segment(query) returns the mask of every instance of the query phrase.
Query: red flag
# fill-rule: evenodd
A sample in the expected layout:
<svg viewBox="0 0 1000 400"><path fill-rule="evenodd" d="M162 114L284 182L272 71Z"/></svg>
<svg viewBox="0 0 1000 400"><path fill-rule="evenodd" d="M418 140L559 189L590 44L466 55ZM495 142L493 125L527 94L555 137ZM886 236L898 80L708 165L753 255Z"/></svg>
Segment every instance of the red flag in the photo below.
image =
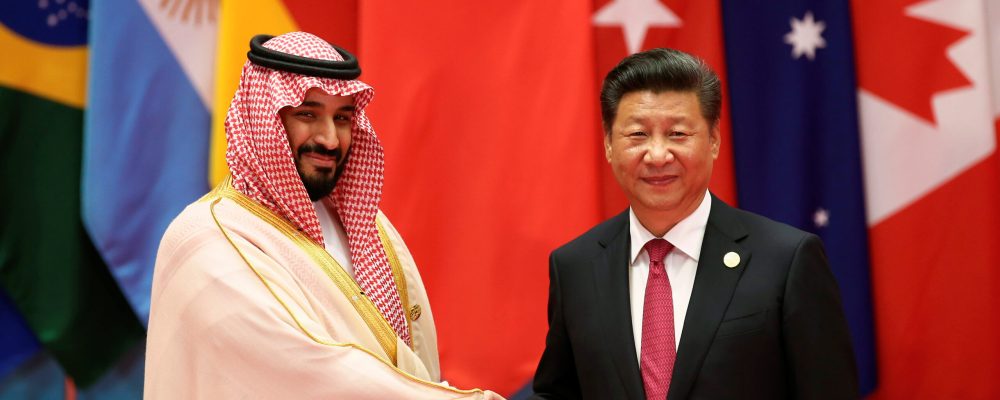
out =
<svg viewBox="0 0 1000 400"><path fill-rule="evenodd" d="M595 160L602 155L597 100L590 25L592 9L589 4L540 2L419 2L367 1L359 6L359 41L364 79L376 89L369 114L386 150L386 176L382 208L402 233L424 277L438 329L443 378L460 387L482 387L508 394L524 385L532 375L544 345L548 252L601 220L599 176L606 167Z"/></svg>
<svg viewBox="0 0 1000 400"><path fill-rule="evenodd" d="M285 6L299 29L316 35L352 52L356 52L357 46L357 22L358 0L282 0ZM279 34L284 32L271 33Z"/></svg>
<svg viewBox="0 0 1000 400"><path fill-rule="evenodd" d="M995 112L992 107L984 4L973 0L961 7L909 0L882 2L853 1L863 145L871 247L880 382L873 398L995 398L1000 391L1000 344L1000 315L994 311L1000 279L993 256L1000 241L1000 167L996 151Z"/></svg>

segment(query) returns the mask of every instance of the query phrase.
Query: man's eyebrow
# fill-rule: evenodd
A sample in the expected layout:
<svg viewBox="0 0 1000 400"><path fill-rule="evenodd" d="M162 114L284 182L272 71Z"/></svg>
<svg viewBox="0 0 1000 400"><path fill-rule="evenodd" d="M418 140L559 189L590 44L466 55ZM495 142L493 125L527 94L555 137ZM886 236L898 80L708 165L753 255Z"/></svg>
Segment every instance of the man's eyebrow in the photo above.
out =
<svg viewBox="0 0 1000 400"><path fill-rule="evenodd" d="M305 101L297 107L320 108L324 108L324 104L316 101ZM340 107L337 111L354 112L356 108L354 104L351 104Z"/></svg>

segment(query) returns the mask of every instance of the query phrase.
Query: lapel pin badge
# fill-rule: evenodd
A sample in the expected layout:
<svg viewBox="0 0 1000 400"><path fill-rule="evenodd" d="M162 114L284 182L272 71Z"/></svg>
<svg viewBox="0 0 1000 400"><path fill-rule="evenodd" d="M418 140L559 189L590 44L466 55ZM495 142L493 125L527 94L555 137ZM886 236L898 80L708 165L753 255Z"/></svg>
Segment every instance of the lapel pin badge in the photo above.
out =
<svg viewBox="0 0 1000 400"><path fill-rule="evenodd" d="M739 255L735 252L728 252L723 256L723 261L726 267L730 268L734 268L738 266L741 260Z"/></svg>

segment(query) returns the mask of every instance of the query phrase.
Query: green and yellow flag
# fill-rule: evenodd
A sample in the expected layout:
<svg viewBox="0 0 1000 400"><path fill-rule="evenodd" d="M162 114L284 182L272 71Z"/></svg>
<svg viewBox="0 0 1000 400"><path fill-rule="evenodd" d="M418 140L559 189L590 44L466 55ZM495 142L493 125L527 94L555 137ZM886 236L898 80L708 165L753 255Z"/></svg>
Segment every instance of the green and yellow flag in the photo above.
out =
<svg viewBox="0 0 1000 400"><path fill-rule="evenodd" d="M35 335L80 387L85 387L95 381L145 334L142 327L125 300L84 230L80 215L80 174L87 59L87 1L72 2L11 2L0 9L0 81L0 188L0 284Z"/></svg>

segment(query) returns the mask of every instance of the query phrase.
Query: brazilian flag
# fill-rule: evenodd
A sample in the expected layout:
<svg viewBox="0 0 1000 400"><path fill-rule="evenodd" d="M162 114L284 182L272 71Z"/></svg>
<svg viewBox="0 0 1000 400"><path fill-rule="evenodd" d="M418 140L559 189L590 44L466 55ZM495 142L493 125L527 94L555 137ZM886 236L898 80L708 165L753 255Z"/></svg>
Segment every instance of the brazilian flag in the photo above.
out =
<svg viewBox="0 0 1000 400"><path fill-rule="evenodd" d="M88 1L7 1L0 10L0 125L0 290L6 293L13 307L41 345L46 348L78 386L85 387L93 383L144 335L144 330L86 234L82 224L80 210L80 180L87 58ZM14 334L19 326L11 324L2 327L4 339ZM17 352L5 344L0 351Z"/></svg>

